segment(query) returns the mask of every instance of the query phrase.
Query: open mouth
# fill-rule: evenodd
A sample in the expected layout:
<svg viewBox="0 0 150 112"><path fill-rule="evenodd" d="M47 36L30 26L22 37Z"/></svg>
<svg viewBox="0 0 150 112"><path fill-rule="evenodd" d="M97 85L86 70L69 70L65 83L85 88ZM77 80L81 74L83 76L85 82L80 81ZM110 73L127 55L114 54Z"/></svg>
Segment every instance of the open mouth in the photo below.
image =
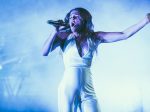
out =
<svg viewBox="0 0 150 112"><path fill-rule="evenodd" d="M71 24L71 27L74 27L75 25L75 23L73 21Z"/></svg>

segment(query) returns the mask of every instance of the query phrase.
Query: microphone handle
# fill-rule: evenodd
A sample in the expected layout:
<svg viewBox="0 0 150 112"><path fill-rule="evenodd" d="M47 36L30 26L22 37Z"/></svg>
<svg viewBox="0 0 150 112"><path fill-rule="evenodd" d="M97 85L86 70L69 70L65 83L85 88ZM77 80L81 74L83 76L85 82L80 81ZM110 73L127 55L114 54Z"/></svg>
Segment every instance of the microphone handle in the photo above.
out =
<svg viewBox="0 0 150 112"><path fill-rule="evenodd" d="M52 20L48 20L47 23L54 26L56 29L56 31L69 31L69 25L67 24L62 20L58 20L56 21Z"/></svg>
<svg viewBox="0 0 150 112"><path fill-rule="evenodd" d="M58 26L56 27L61 26L67 26L65 22L62 21L64 20L59 20L55 21L51 20L48 20L47 23L53 25L54 26Z"/></svg>

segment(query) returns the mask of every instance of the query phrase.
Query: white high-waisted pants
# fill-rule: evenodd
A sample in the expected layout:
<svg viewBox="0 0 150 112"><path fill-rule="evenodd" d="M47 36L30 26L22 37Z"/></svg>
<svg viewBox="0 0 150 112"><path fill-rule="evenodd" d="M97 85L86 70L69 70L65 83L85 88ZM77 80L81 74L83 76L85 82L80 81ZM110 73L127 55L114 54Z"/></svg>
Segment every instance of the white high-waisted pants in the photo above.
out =
<svg viewBox="0 0 150 112"><path fill-rule="evenodd" d="M80 110L80 112L100 112L100 110L98 108L98 104L94 90L92 80L90 68L84 67L70 67L65 70L63 78L59 86L58 91L58 102L59 112L77 112L77 110ZM76 108L79 107L78 109Z"/></svg>

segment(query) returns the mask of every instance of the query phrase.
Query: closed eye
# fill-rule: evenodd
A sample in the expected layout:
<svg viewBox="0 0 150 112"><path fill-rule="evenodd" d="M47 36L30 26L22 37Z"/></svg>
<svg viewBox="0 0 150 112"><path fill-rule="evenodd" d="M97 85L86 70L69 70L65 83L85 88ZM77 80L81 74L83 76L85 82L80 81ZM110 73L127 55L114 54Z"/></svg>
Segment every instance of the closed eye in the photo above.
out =
<svg viewBox="0 0 150 112"><path fill-rule="evenodd" d="M74 19L79 18L79 15L74 15L70 17L68 18L70 19Z"/></svg>

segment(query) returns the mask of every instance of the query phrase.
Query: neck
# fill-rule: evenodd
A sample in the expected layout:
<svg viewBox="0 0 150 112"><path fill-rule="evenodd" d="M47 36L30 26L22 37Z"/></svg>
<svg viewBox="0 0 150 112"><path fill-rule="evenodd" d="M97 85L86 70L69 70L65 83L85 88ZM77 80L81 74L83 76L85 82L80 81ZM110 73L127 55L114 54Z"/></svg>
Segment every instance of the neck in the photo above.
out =
<svg viewBox="0 0 150 112"><path fill-rule="evenodd" d="M77 40L81 40L84 39L86 34L83 32L77 33L79 32L73 32L73 34Z"/></svg>

